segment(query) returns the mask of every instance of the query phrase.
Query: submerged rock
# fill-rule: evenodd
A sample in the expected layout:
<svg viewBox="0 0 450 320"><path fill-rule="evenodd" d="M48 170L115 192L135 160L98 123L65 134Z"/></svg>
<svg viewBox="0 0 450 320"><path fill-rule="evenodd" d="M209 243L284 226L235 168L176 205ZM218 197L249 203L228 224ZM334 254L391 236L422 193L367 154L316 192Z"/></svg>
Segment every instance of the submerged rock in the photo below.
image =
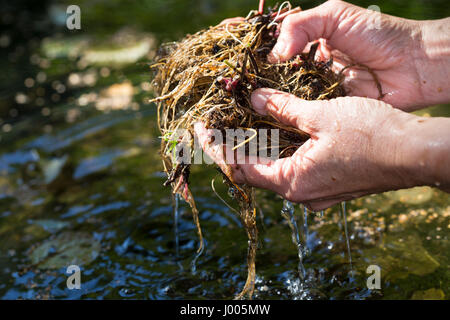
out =
<svg viewBox="0 0 450 320"><path fill-rule="evenodd" d="M440 289L438 289L432 288L427 290L421 291L415 291L412 296L410 300L444 300L445 296L444 292Z"/></svg>
<svg viewBox="0 0 450 320"><path fill-rule="evenodd" d="M52 219L40 219L42 220L38 220L30 221L31 224L34 224L39 226L46 231L52 233L56 232L64 228L69 226L69 222L60 221Z"/></svg>
<svg viewBox="0 0 450 320"><path fill-rule="evenodd" d="M432 273L440 266L439 262L434 259L422 245L420 237L415 234L404 235L394 234L388 234L384 236L383 246L378 247L366 250L364 254L365 261L380 266L383 280L393 281L406 278L411 274L419 276L423 276Z"/></svg>
<svg viewBox="0 0 450 320"><path fill-rule="evenodd" d="M63 267L67 267L71 265L85 265L95 260L99 254L101 247L100 243L90 235L88 233L80 232L65 232L60 234L55 238L47 240L33 250L30 255L31 263L41 269L58 269Z"/></svg>

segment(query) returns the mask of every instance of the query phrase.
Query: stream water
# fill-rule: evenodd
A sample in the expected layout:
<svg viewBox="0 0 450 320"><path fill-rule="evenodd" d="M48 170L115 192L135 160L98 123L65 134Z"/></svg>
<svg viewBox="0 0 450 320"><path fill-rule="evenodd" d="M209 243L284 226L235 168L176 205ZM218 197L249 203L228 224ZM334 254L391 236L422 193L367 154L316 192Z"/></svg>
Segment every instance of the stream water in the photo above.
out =
<svg viewBox="0 0 450 320"><path fill-rule="evenodd" d="M192 191L196 198L206 245L202 255L197 254L198 238L189 207L182 200L173 200L170 189L162 186L165 180L159 155L160 139L156 124L155 106L147 102L151 96L149 63L158 42L175 39L231 16L244 15L255 6L254 1L175 1L137 1L132 3L115 1L101 2L81 1L82 27L81 31L69 32L65 28L65 9L69 3L60 1L16 2L5 5L0 14L1 29L0 120L0 299L117 299L230 299L241 290L246 279L247 237L225 186L217 181L214 189L232 208L224 204L211 189L211 180L218 175L213 167L193 166L191 178ZM450 290L450 202L449 195L433 188L421 187L371 196L347 202L343 210L338 205L317 216L284 201L271 192L256 190L258 209L265 214L257 219L260 242L256 260L256 299L372 299L449 298ZM400 7L395 1L381 4L382 11L413 18L429 19L449 15L445 1L423 3L417 0ZM81 290L69 290L66 285L68 266L73 264L81 266ZM370 264L381 266L381 290L367 289L367 268ZM420 112L432 116L450 116L450 107L444 104ZM309 7L318 2L304 1L301 6ZM287 214L287 220L280 215L281 210Z"/></svg>

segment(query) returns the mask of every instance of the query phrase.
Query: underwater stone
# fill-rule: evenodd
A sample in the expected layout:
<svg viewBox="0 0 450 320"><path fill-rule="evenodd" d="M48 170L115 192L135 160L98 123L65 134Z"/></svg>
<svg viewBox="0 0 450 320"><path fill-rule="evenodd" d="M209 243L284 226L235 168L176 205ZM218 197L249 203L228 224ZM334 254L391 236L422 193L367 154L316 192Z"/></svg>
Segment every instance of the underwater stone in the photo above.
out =
<svg viewBox="0 0 450 320"><path fill-rule="evenodd" d="M382 277L383 281L393 281L406 278L411 274L419 276L423 276L434 272L440 266L439 262L434 259L422 245L421 238L415 234L404 235L406 234L388 234L384 236L383 246L378 247L366 250L364 256L364 260L369 262L369 264L375 264L381 267Z"/></svg>
<svg viewBox="0 0 450 320"><path fill-rule="evenodd" d="M427 290L421 291L415 291L412 296L410 300L444 300L445 296L444 292L440 289L438 289L432 288Z"/></svg>
<svg viewBox="0 0 450 320"><path fill-rule="evenodd" d="M85 265L95 260L100 252L101 246L99 242L93 238L90 234L82 232L65 232L60 234L55 238L46 241L32 251L30 255L31 263L42 269L58 269L63 267L67 267L71 265Z"/></svg>

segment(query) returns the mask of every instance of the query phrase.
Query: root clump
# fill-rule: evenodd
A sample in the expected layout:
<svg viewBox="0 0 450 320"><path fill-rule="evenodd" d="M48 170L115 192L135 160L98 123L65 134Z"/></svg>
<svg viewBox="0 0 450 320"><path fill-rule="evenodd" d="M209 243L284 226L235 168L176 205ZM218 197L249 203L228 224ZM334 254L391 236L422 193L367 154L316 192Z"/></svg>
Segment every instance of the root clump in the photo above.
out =
<svg viewBox="0 0 450 320"><path fill-rule="evenodd" d="M319 100L336 98L346 94L342 84L343 76L332 71L332 61L322 61L314 59L318 43L311 46L309 53L303 53L284 63L270 64L267 60L267 55L275 45L278 30L276 20L283 15L289 14L289 10L272 10L265 14L255 12L241 21L216 26L187 36L179 42L161 45L155 64L151 67L155 70L154 87L158 96L151 101L158 103L158 123L162 136L161 151L164 166L168 179L165 184L171 184L174 192L180 194L191 206L200 239L199 252L203 249L202 235L196 206L189 188L190 164L177 162L174 158L174 150L181 140L172 138L177 129L188 129L194 137L193 124L198 121L204 122L207 127L221 130L230 129L250 129L257 133L257 129L279 129L278 157L290 157L309 137L306 133L277 121L273 117L260 115L253 110L250 99L253 91L259 88L267 87L290 93L305 100ZM224 180L234 191L234 197L239 205L239 215L245 227L249 240L247 259L248 267L248 276L243 290L236 298L252 297L255 283L255 260L258 241L258 231L256 225L256 213L253 188L245 185L238 185L233 182L230 169L223 173ZM193 138L181 142L193 145Z"/></svg>

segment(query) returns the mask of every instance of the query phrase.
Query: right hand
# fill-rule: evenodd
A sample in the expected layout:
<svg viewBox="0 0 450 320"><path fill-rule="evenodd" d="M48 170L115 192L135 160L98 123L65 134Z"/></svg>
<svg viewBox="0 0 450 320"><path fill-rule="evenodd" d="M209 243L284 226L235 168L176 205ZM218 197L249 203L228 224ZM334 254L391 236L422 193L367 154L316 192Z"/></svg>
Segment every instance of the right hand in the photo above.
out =
<svg viewBox="0 0 450 320"><path fill-rule="evenodd" d="M435 26L437 22L426 22L409 20L378 13L336 0L330 0L315 8L289 15L282 22L278 41L268 58L273 63L285 61L304 51L308 44L316 40L321 40L319 51L323 58L332 55L337 66L341 68L354 62L365 65L374 71L377 75L385 95L382 100L404 111L411 111L430 104L447 102L446 90L450 61L448 54L440 54L439 58L433 60L429 53L439 51L437 47L427 48L426 46L436 45L439 36L441 51L447 47L446 21L440 22L440 26ZM350 68L345 71L346 77L344 84L349 90L349 95L373 98L379 98L379 92L369 71L359 68ZM431 78L434 74L439 74L438 84ZM436 98L438 88L442 82L441 95Z"/></svg>
<svg viewBox="0 0 450 320"><path fill-rule="evenodd" d="M450 192L450 161L448 154L450 147L450 119L442 118L423 118L400 111L381 101L358 97L344 97L328 100L306 101L284 92L263 88L252 93L252 103L254 110L263 115L269 114L281 122L306 132L312 137L290 157L275 160L247 158L246 163L237 163L227 156L234 154L233 145L210 143L213 132L207 129L203 123L196 123L194 127L196 134L203 149L226 174L231 168L231 177L234 182L271 190L279 194L285 199L307 205L312 210L321 210L343 201L370 194L422 185L434 185Z"/></svg>

